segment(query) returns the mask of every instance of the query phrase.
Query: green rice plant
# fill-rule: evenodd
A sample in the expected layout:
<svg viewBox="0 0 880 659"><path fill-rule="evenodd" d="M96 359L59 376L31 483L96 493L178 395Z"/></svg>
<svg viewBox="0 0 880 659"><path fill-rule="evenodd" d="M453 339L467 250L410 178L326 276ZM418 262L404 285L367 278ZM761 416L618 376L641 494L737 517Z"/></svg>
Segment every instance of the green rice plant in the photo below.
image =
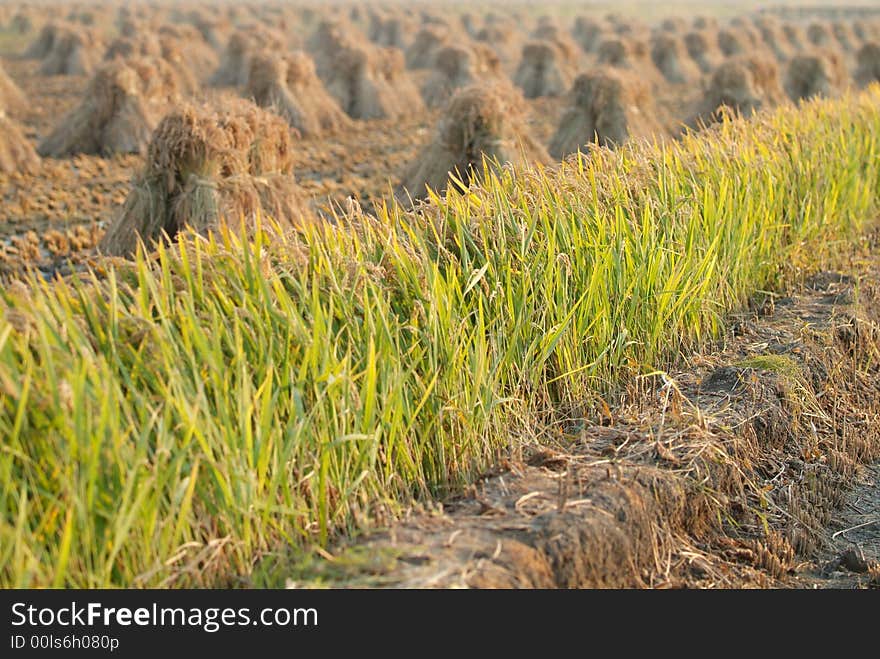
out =
<svg viewBox="0 0 880 659"><path fill-rule="evenodd" d="M775 290L845 254L876 215L880 177L880 89L858 96L786 107L747 122L732 121L672 144L635 143L614 152L599 150L552 169L488 171L484 182L463 193L452 191L415 214L392 205L375 220L354 216L277 239L260 232L246 241L227 229L203 238L191 235L128 262L113 260L68 281L15 283L0 294L0 586L223 586L252 584L290 548L307 551L418 499L445 495L562 418L585 416L629 378L657 369L719 334L727 313L743 306L756 291Z"/></svg>

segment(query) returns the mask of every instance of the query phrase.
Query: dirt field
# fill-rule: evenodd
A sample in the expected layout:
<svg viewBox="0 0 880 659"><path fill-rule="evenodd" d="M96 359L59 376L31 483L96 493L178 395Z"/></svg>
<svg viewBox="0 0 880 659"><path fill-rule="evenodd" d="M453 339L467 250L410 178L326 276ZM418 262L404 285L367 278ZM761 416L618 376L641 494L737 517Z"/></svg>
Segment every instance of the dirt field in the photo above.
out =
<svg viewBox="0 0 880 659"><path fill-rule="evenodd" d="M44 158L36 173L0 174L0 275L9 276L35 266L48 277L69 271L69 263L79 263L91 256L107 225L125 201L133 176L143 165L143 157L137 154L108 157L80 155L62 159ZM432 137L441 110L424 110L399 119L357 121L344 133L324 137L300 138L294 155L297 181L312 200L314 208L326 211L352 197L365 207L390 197L401 173ZM81 76L47 76L39 73L39 62L17 58L28 39L5 40L5 48L0 53L0 63L29 99L28 111L20 118L27 136L35 144L49 133L57 122L80 102L89 77ZM536 135L546 142L552 133L564 108L560 99L534 99L527 102L529 108L528 123ZM195 97L200 101L218 104L238 96L235 89L205 89ZM423 72L416 72L413 78L425 78Z"/></svg>
<svg viewBox="0 0 880 659"><path fill-rule="evenodd" d="M81 155L62 158L44 157L37 173L0 174L3 202L0 206L0 266L5 277L32 265L48 275L88 256L125 199L133 174L142 167L142 159L135 155L108 157ZM407 167L432 138L443 112L442 105L432 110L416 110L390 120L357 120L341 134L318 138L299 138L294 156L296 177L317 210L353 197L366 208L378 200L387 199ZM0 64L28 98L26 111L16 117L28 138L36 145L81 101L91 75L46 75L40 72L41 60L21 57L50 18L48 12L34 8L31 28L23 33L14 28L10 17L0 29ZM655 115L661 136L674 134L700 103L706 79L677 83L663 80L646 52L629 62L651 89L653 108L641 110ZM578 49L569 34L576 14L563 2L544 18L522 8L520 25L505 25L510 47L497 46L505 76L513 79L520 62L520 50L543 24L549 25L574 48L566 87L576 73L601 65L601 56ZM548 144L570 102L564 95L524 100L527 125L538 143ZM321 20L340 16L327 11L296 20L297 12L292 10L285 15L291 27L286 31L291 49L306 42ZM113 9L97 14L94 24L86 26L105 45L120 34ZM243 94L243 88L213 88L203 83L190 98L218 105ZM218 32L217 58L221 58L226 40L240 26L255 20L242 11ZM634 28L632 43L649 50L652 27L647 23L623 21ZM405 71L414 84L421 87L431 75L430 68ZM370 36L371 24L363 11L352 25L364 36ZM402 48L410 47L419 24L413 22L402 36ZM153 25L169 23L172 14L158 12ZM261 25L273 25L273 14L255 14ZM463 31L458 40L468 46L479 41ZM851 53L844 53L848 69L853 67ZM197 72L204 81L210 76L211 70ZM612 30L600 38L618 39ZM719 6L710 9L724 16ZM479 17L472 31L478 33ZM601 19L600 7L593 16Z"/></svg>
<svg viewBox="0 0 880 659"><path fill-rule="evenodd" d="M868 1L805 8L797 1L759 12L759 3L597 3L590 9L561 0L557 3L417 4L268 2L235 6L102 3L75 8L49 3L0 4L0 70L22 94L0 88L0 117L10 129L0 137L0 284L11 305L29 297L20 291L32 273L50 285L104 263L126 263L141 238L149 249L190 226L205 235L221 226L224 208L240 212L247 235L269 207L292 210L275 217L293 236L306 222L337 229L337 209L362 209L359 228L378 221L382 206L424 201L429 190L464 190L455 211L476 222L482 210L477 194L486 155L495 171L565 172L564 159L618 155L629 144L683 144L729 118L759 117L818 98L850 99L880 81L880 6ZM370 500L370 531L339 534L333 524L361 528L345 506L326 529L340 491L312 492L313 466L303 467L302 498L320 512L304 506L297 546L273 556L276 528L232 561L215 583L226 584L257 563L270 584L429 587L880 588L880 269L876 232L841 270L820 272L786 294L736 290L740 303L752 294L749 310L715 322L730 325L722 340L678 357L675 371L636 377L594 420L559 423L527 441L467 489L412 508L402 519L383 519L382 505ZM676 190L692 190L685 181L665 182L662 166L649 182L635 165L595 192L598 208L613 208L605 193L652 206L635 219L620 213L615 226L654 237L674 262L682 225ZM459 291L463 309L478 286L491 297L482 250L451 234L417 247L446 256L444 239L463 251L450 269L474 270ZM346 260L347 275L384 293L403 275L385 271L384 251L366 275ZM49 149L50 138L93 122L97 148ZM768 234L814 212L824 201L778 211L764 198ZM560 191L505 206L504 214L539 215L534 206L565 197ZM831 189L841 227L852 218L836 207L837 194L861 208L858 183ZM568 255L562 251L545 279L564 289ZM595 242L615 248L610 224L577 245L587 254ZM40 434L42 417L24 431L16 408L0 406L16 432ZM703 175L699 144L687 156L686 181ZM8 324L29 341L32 318L14 310ZM777 273L756 268L743 276L749 286L775 282ZM705 163L735 160L734 147L719 141ZM688 222L716 211L710 198L688 209ZM128 334L114 325L110 338L83 341L101 349ZM209 316L218 324L232 303L212 315L193 310L192 329ZM400 403L415 423L425 399ZM629 304L638 282L607 296ZM101 241L121 225L123 250ZM485 312L482 303L463 312L462 327ZM440 406L437 424L455 425L450 406ZM807 184L813 170L792 175L791 189ZM649 281L644 295L663 296L665 283ZM133 558L124 579L140 579L142 566ZM145 302L138 323L150 326L154 309ZM164 544L153 558L159 575L168 553ZM706 270L737 267L706 257ZM527 264L516 263L506 282L522 277ZM637 197L659 179L655 200ZM412 307L413 327L425 314L420 302ZM329 388L338 374L321 373L317 381ZM625 334L622 349L648 339ZM610 304L608 324L624 324ZM390 251L414 249L405 238ZM143 367L138 346L131 373ZM301 290L291 298L321 302ZM30 374L30 356L15 363ZM212 521L191 533L210 535ZM421 480L399 487L428 490ZM748 163L759 172L763 154ZM174 532L189 539L184 522ZM333 295L346 289L333 279Z"/></svg>

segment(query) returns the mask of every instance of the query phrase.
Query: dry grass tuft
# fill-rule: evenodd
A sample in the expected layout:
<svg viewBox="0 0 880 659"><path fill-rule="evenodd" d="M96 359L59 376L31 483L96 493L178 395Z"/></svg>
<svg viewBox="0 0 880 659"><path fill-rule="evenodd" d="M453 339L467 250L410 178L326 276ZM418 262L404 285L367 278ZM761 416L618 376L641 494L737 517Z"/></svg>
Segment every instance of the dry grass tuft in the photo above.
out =
<svg viewBox="0 0 880 659"><path fill-rule="evenodd" d="M335 99L329 94L316 74L314 63L306 53L299 51L283 57L266 51L251 58L246 95L254 100L256 104L280 115L302 136L319 136L338 132L351 127L351 120L341 109Z"/></svg>
<svg viewBox="0 0 880 659"><path fill-rule="evenodd" d="M716 41L713 35L704 30L695 30L684 34L683 41L688 54L697 65L703 74L712 73L724 57L716 45Z"/></svg>
<svg viewBox="0 0 880 659"><path fill-rule="evenodd" d="M111 42L105 51L103 59L107 61L119 58L124 60L136 57L158 57L162 56L162 46L157 36L152 33L146 33L135 36L127 37L120 37Z"/></svg>
<svg viewBox="0 0 880 659"><path fill-rule="evenodd" d="M372 46L355 27L351 26L347 21L338 19L336 20L322 20L317 26L306 42L306 49L314 60L319 77L326 83L329 75L335 70L334 62L337 54L342 50L357 46L369 48Z"/></svg>
<svg viewBox="0 0 880 659"><path fill-rule="evenodd" d="M671 33L662 33L655 36L651 42L651 58L654 64L663 76L667 82L675 84L685 84L699 79L701 72L699 67L690 57L682 39Z"/></svg>
<svg viewBox="0 0 880 659"><path fill-rule="evenodd" d="M370 41L382 47L393 47L405 50L409 44L409 36L411 33L412 25L408 22L397 16L393 16L382 20L377 21L371 27L369 37Z"/></svg>
<svg viewBox="0 0 880 659"><path fill-rule="evenodd" d="M42 156L63 157L79 153L107 155L119 153L139 153L144 150L152 132L161 117L173 103L179 100L182 83L173 67L165 60L158 58L141 58L129 61L115 60L105 64L99 69L89 84L81 104L61 120L57 126L39 145L38 150Z"/></svg>
<svg viewBox="0 0 880 659"><path fill-rule="evenodd" d="M534 29L529 36L530 39L536 41L547 41L551 42L567 64L576 67L582 50L574 40L565 32L556 25L552 23L543 23Z"/></svg>
<svg viewBox="0 0 880 659"><path fill-rule="evenodd" d="M548 148L550 155L557 159L561 159L580 150L591 144L610 147L622 144L631 137L646 137L662 134L662 129L654 117L655 110L648 86L634 74L610 68L584 73L577 77L568 96L569 105Z"/></svg>
<svg viewBox="0 0 880 659"><path fill-rule="evenodd" d="M795 48L790 44L783 31L781 26L778 22L766 20L760 23L757 28L761 36L763 45L772 52L778 61L783 62L788 61L793 55Z"/></svg>
<svg viewBox="0 0 880 659"><path fill-rule="evenodd" d="M407 68L415 70L430 68L433 64L435 56L441 49L450 44L451 38L447 31L434 27L424 27L417 32L412 43L405 51L405 60Z"/></svg>
<svg viewBox="0 0 880 659"><path fill-rule="evenodd" d="M600 21L588 16L577 16L572 29L572 36L574 40L585 53L595 53L605 34L606 26Z"/></svg>
<svg viewBox="0 0 880 659"><path fill-rule="evenodd" d="M479 50L457 46L445 46L435 54L432 74L427 79L422 88L422 96L427 106L433 108L445 105L457 90L480 81L491 80L501 81L502 75L498 59L494 52L481 44L476 44Z"/></svg>
<svg viewBox="0 0 880 659"><path fill-rule="evenodd" d="M145 169L136 180L122 209L101 241L100 248L107 255L132 256L140 240L149 243L167 236L173 238L187 226L202 234L215 230L225 223L236 228L241 221L249 231L261 218L274 220L280 226L295 226L311 216L293 178L292 141L288 125L281 118L267 112L246 101L239 101L219 112L203 107L185 106L164 117L150 140Z"/></svg>
<svg viewBox="0 0 880 659"><path fill-rule="evenodd" d="M643 70L645 66L652 68L648 59L649 53L645 42L635 39L614 37L601 42L597 50L598 63L619 68Z"/></svg>
<svg viewBox="0 0 880 659"><path fill-rule="evenodd" d="M523 47L521 59L513 79L514 84L521 89L526 98L535 98L549 96L562 96L570 86L574 72L570 62L559 48L550 40L541 41L531 41Z"/></svg>
<svg viewBox="0 0 880 659"><path fill-rule="evenodd" d="M336 99L342 109L353 119L368 119L393 118L419 111L423 104L419 90L406 73L403 54L398 48L377 48L369 44L342 44L322 77L328 92Z"/></svg>
<svg viewBox="0 0 880 659"><path fill-rule="evenodd" d="M831 30L838 45L844 52L851 53L856 51L859 39L855 34L851 25L842 21L836 21L831 24Z"/></svg>
<svg viewBox="0 0 880 659"><path fill-rule="evenodd" d="M52 50L55 42L59 34L65 27L62 23L51 21L42 27L36 38L28 47L23 54L23 57L30 59L44 59Z"/></svg>
<svg viewBox="0 0 880 659"><path fill-rule="evenodd" d="M5 114L1 105L0 108L0 173L9 174L22 172L34 174L39 166L40 160L32 145L15 122Z"/></svg>
<svg viewBox="0 0 880 659"><path fill-rule="evenodd" d="M775 60L768 57L754 56L730 58L717 68L709 80L701 103L696 115L686 123L693 127L705 123L710 123L718 118L718 111L722 108L747 117L760 109L774 106L784 101L784 95L779 80L779 72Z"/></svg>
<svg viewBox="0 0 880 659"><path fill-rule="evenodd" d="M194 83L194 91L201 86L201 81L207 81L218 68L219 59L215 49L199 37L199 32L190 25L163 26L157 30L162 52L162 57L181 69Z"/></svg>
<svg viewBox="0 0 880 659"><path fill-rule="evenodd" d="M828 24L823 22L813 22L807 28L806 34L808 42L815 46L825 48L832 48L836 46L835 40L832 32Z"/></svg>
<svg viewBox="0 0 880 659"><path fill-rule="evenodd" d="M548 162L549 158L546 152L529 134L525 125L522 97L507 86L482 83L459 90L449 103L439 124L435 138L407 169L397 190L397 197L402 200L427 198L429 189L442 194L450 182L450 174L466 188L472 181L481 177L484 169L484 158L492 166L509 163Z"/></svg>
<svg viewBox="0 0 880 659"><path fill-rule="evenodd" d="M222 55L217 69L210 78L210 84L217 86L229 86L242 87L247 85L251 64L250 60L256 54L265 50L280 53L286 52L283 35L277 32L261 26L255 26L250 28L238 30L230 36L225 50Z"/></svg>
<svg viewBox="0 0 880 659"><path fill-rule="evenodd" d="M91 73L100 59L100 45L90 32L80 27L66 25L59 28L52 34L50 47L48 52L43 58L40 68L40 72L45 75L87 75Z"/></svg>
<svg viewBox="0 0 880 659"><path fill-rule="evenodd" d="M14 14L8 24L8 29L13 33L22 35L27 34L33 30L33 22L31 17L27 14L20 11Z"/></svg>
<svg viewBox="0 0 880 659"><path fill-rule="evenodd" d="M880 42L867 42L858 51L856 57L857 66L854 77L857 84L863 88L874 82L880 82Z"/></svg>
<svg viewBox="0 0 880 659"><path fill-rule="evenodd" d="M519 34L514 30L509 30L499 26L487 25L478 31L473 39L478 43L484 44L491 48L504 63L512 62L516 62L522 50L523 41Z"/></svg>
<svg viewBox="0 0 880 659"><path fill-rule="evenodd" d="M18 86L8 75L0 65L0 111L4 111L11 114L18 114L24 112L27 108L27 99L22 91Z"/></svg>
<svg viewBox="0 0 880 659"><path fill-rule="evenodd" d="M784 36L789 46L796 51L802 51L807 47L808 41L805 31L800 24L786 22L782 24L781 29Z"/></svg>
<svg viewBox="0 0 880 659"><path fill-rule="evenodd" d="M784 88L789 98L794 101L806 100L818 96L830 97L839 93L845 85L847 74L845 65L841 57L835 51L821 50L796 55L789 61L785 69Z"/></svg>

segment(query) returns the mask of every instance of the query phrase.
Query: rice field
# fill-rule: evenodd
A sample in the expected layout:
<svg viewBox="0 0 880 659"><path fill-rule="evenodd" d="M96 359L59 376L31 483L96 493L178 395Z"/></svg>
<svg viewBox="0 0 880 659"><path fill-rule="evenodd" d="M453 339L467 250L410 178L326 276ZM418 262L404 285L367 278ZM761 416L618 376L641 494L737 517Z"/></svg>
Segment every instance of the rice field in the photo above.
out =
<svg viewBox="0 0 880 659"><path fill-rule="evenodd" d="M3 175L7 264L0 296L0 582L3 587L283 587L278 567L307 560L377 524L389 524L415 504L446 500L488 472L542 446L548 433L604 415L627 386L673 365L724 335L730 314L747 308L756 295L785 292L816 271L843 265L876 221L880 195L880 89L853 48L827 60L844 71L822 91L788 99L778 74L731 53L702 73L694 60L691 81L669 82L659 69L595 75L578 87L575 64L564 86L576 91L525 102L502 60L488 77L491 94L470 92L474 104L410 111L388 105L378 88L345 106L332 125L358 138L382 130L381 150L405 124L405 154L393 156L400 176L370 170L367 195L345 178L325 184L320 202L300 180L330 158L332 137L287 132L306 92L290 93L286 113L229 103L230 96L188 94L177 81L150 98L148 81L162 72L119 61L108 95L133 84L113 126L130 126L155 111L142 129L112 133L126 144L139 135L129 153L37 155L32 169ZM108 192L75 222L90 236L46 261L48 231L72 231L75 199L61 221L49 212L34 225L25 200L31 179L51 183L53 169L77 162L73 191L100 179ZM358 40L349 44L354 70L393 69L389 85L411 84L402 51L375 54ZM338 97L316 54L313 66L291 58L301 90L323 84L322 108ZM551 157L543 150L567 113L580 113L572 147ZM27 147L55 123L35 111L16 114ZM668 99L701 80L700 95L685 107ZM576 101L595 89L614 102L599 109ZM262 62L270 82L280 70L272 60ZM741 75L748 99L729 91ZM627 46L630 63L651 60ZM63 94L68 112L86 106ZM600 135L613 118L622 129ZM280 26L281 8L266 24Z"/></svg>

